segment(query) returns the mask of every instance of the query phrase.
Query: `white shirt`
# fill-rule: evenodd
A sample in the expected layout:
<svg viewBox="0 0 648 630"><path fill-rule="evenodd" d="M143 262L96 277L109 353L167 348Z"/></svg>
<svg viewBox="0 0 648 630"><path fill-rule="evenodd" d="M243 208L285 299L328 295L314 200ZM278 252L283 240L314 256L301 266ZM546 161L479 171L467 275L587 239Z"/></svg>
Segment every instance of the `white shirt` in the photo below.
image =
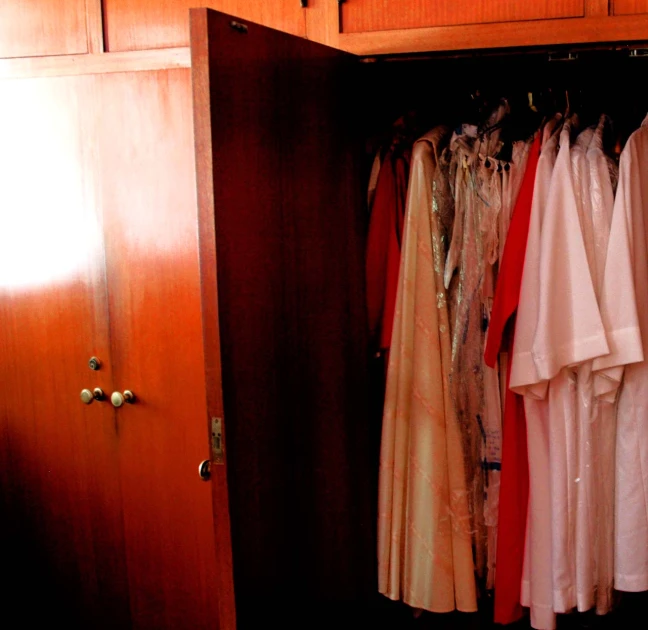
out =
<svg viewBox="0 0 648 630"><path fill-rule="evenodd" d="M611 354L594 362L594 368L598 369L596 391L604 397L614 396L620 380L619 370L625 365L625 375L618 402L616 450L615 589L628 591L648 591L648 363L642 359L648 355L648 251L646 243L648 226L644 218L648 209L648 116L640 128L631 136L621 156L618 188L615 201L603 282L601 310L610 342Z"/></svg>

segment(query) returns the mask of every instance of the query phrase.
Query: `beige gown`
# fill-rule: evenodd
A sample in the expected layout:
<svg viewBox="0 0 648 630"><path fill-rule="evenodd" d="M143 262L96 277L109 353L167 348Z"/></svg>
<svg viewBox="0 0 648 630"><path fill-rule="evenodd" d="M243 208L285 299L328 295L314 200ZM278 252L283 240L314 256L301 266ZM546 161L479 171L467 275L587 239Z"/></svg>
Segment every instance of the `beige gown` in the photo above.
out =
<svg viewBox="0 0 648 630"><path fill-rule="evenodd" d="M401 265L386 391L380 464L378 541L379 591L394 600L401 599L410 606L435 612L476 611L477 607L462 441L448 386L451 355L449 322L443 279L443 264L447 242L439 209L436 172L441 147L448 137L448 129L439 126L414 144L408 193Z"/></svg>

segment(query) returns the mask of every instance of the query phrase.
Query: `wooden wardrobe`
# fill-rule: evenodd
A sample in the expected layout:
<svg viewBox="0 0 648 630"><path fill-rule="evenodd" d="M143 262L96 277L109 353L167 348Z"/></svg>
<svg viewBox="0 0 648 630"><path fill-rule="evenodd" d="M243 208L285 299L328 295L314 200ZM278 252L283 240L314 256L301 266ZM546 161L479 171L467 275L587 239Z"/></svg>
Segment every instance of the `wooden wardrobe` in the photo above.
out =
<svg viewBox="0 0 648 630"><path fill-rule="evenodd" d="M376 595L375 538L381 371L367 349L364 295L365 191L370 141L414 101L437 102L437 115L452 113L464 76L481 77L497 63L508 71L570 73L567 66L547 68L547 55L519 57L520 49L499 50L498 62L487 55L450 60L448 51L577 43L618 48L620 77L637 72L625 50L633 40L648 40L648 8L642 2L571 0L534 5L502 0L492 5L408 0L395 14L389 3L281 0L272 11L232 0L220 3L238 16L194 8L188 21L186 0L147 2L60 0L58 12L39 0L29 10L0 8L25 32L20 41L0 40L0 45L0 249L0 573L6 586L0 598L10 628L55 623L69 628L156 629L358 626L419 628L410 612ZM485 627L477 617L427 617L426 627ZM444 52L406 61L401 53ZM589 78L597 76L597 57L589 66Z"/></svg>

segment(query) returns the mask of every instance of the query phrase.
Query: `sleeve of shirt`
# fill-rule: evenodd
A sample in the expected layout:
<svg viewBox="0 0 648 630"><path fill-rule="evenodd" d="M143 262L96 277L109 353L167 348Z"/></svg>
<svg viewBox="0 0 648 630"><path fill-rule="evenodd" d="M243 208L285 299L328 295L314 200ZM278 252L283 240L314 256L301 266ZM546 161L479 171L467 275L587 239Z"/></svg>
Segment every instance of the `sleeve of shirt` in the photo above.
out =
<svg viewBox="0 0 648 630"><path fill-rule="evenodd" d="M542 229L540 253L540 294L538 320L533 345L533 356L539 376L544 379L553 379L563 367L576 365L599 356L607 354L609 350L590 271L573 188L569 147L564 145L569 139L561 139L561 148L554 170Z"/></svg>
<svg viewBox="0 0 648 630"><path fill-rule="evenodd" d="M511 358L509 388L517 394L536 399L542 399L546 397L548 383L538 376L532 353L532 347L537 321L539 290L539 266L540 243L544 189L548 184L551 167L545 163L537 169L527 240L527 244L522 268L521 283L515 328L513 350Z"/></svg>
<svg viewBox="0 0 648 630"><path fill-rule="evenodd" d="M595 372L595 393L597 397L613 402L623 376L623 366L642 361L644 357L636 300L633 263L632 216L633 190L630 154L629 150L622 155L619 177L619 183L613 211L603 283L601 291L601 314L611 352L594 360L593 368Z"/></svg>

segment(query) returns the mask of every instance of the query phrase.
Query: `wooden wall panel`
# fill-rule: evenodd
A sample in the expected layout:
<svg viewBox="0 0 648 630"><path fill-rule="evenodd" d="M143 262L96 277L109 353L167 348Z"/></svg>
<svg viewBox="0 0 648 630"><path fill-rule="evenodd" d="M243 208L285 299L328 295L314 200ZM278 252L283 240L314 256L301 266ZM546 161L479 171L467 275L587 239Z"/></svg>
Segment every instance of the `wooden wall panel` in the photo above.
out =
<svg viewBox="0 0 648 630"><path fill-rule="evenodd" d="M627 15L648 13L648 0L612 0L612 10L614 15Z"/></svg>
<svg viewBox="0 0 648 630"><path fill-rule="evenodd" d="M429 0L404 0L397 2L386 0L347 0L342 5L342 32L349 33L465 24L476 24L573 17L583 16L585 12L585 0L546 0L535 2L522 2L518 0L440 0L433 2Z"/></svg>
<svg viewBox="0 0 648 630"><path fill-rule="evenodd" d="M0 4L0 57L19 57L86 53L88 49L86 14L86 0L3 0Z"/></svg>
<svg viewBox="0 0 648 630"><path fill-rule="evenodd" d="M4 541L0 553L0 574L3 585L3 617L16 627L129 628L129 610L122 523L115 418L111 405L106 401L83 405L79 396L82 389L100 387L109 392L112 387L103 245L93 169L94 127L101 114L95 103L95 76L0 82L0 361L0 538ZM93 354L103 360L100 371L92 371L87 364Z"/></svg>
<svg viewBox="0 0 648 630"><path fill-rule="evenodd" d="M305 36L305 16L299 0L279 0L250 2L250 0L137 0L104 0L105 31L108 51L118 51L179 46L189 45L189 7L204 6L300 36Z"/></svg>

